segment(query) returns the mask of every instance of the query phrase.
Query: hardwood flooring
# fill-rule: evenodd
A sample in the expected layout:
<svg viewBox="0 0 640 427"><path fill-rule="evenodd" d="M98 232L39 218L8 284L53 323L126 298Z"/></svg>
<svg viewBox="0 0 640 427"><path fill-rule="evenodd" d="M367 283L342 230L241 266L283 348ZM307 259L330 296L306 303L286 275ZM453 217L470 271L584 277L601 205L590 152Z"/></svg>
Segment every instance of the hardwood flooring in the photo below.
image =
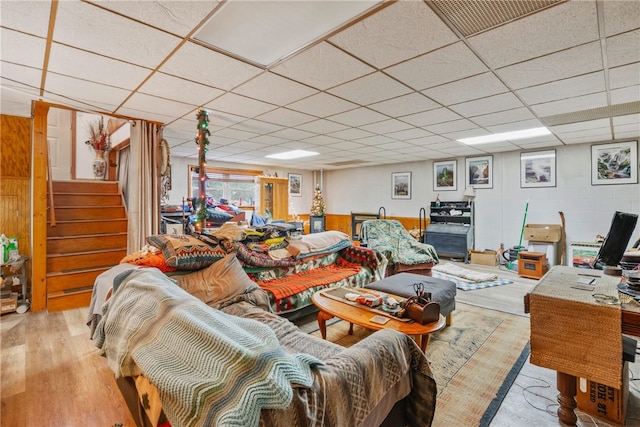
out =
<svg viewBox="0 0 640 427"><path fill-rule="evenodd" d="M118 390L112 373L89 338L89 330L86 325L87 307L52 313L42 312L12 313L0 317L0 374L1 386L0 426L5 427L106 427L120 424L125 427L134 426L134 422ZM494 427L562 426L555 415L556 405L555 372L526 363L490 425ZM524 295L535 287L536 280L521 278L515 273L504 268L471 265L462 266L481 272L497 272L501 278L510 278L515 283L484 289L457 293L458 310L469 304L524 316ZM627 415L627 426L640 426L640 391L636 390L635 379L640 378L640 371L636 363L631 365L631 378L629 408ZM585 427L616 425L579 413L579 425ZM298 322L304 331L317 327L314 315Z"/></svg>

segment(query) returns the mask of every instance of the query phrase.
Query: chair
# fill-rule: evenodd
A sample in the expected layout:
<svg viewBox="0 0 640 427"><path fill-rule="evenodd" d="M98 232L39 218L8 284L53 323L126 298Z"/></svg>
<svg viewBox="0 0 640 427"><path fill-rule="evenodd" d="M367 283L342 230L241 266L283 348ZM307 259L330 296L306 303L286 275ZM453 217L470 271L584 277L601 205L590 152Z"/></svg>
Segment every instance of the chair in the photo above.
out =
<svg viewBox="0 0 640 427"><path fill-rule="evenodd" d="M438 255L432 245L419 242L405 229L399 221L395 220L378 219L363 221L360 232L360 240L362 245L379 252L389 261L385 276L390 276L397 273L406 272L431 276L431 267L439 262Z"/></svg>

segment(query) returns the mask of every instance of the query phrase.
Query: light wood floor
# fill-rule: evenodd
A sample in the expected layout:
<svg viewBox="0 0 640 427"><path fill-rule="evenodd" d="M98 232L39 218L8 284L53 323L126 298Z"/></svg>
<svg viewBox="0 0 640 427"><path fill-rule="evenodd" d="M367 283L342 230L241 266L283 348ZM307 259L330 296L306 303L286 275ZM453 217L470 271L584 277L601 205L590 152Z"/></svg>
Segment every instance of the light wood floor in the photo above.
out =
<svg viewBox="0 0 640 427"><path fill-rule="evenodd" d="M49 426L72 427L114 426L119 423L126 427L135 425L114 381L113 374L89 338L89 330L86 325L87 308L54 313L38 312L4 314L0 319L1 427L32 427ZM555 373L527 364L508 395L491 425L493 427L562 426L555 415ZM500 277L514 280L512 284L468 292L457 291L458 309L463 309L465 303L524 316L524 295L534 288L536 280L521 278L514 272L496 267L462 265L466 268L484 272L497 272ZM537 384L544 383L548 386L542 393L536 387L537 403L526 395L531 380ZM581 416L581 426L606 426L606 423L595 423Z"/></svg>

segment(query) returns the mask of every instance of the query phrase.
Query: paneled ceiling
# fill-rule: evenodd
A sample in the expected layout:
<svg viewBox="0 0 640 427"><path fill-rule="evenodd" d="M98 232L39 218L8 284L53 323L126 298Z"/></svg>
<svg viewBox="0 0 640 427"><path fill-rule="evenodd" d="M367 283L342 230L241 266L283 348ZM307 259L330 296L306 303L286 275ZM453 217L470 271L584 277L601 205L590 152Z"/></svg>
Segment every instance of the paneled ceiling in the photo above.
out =
<svg viewBox="0 0 640 427"><path fill-rule="evenodd" d="M21 1L1 0L0 5L0 56L1 114L31 116L31 100L40 99L80 110L161 122L173 156L196 157L197 108L210 110L210 147L207 158L219 161L314 170L331 169L479 155L516 150L533 150L573 144L640 138L640 1L604 0L373 1L336 2L290 1ZM553 133L542 137L469 146L457 139L545 126ZM295 160L274 160L264 156L295 149L318 151L319 155ZM222 39L216 48L203 41L212 33ZM309 36L317 23L320 36ZM286 10L272 10L285 4Z"/></svg>

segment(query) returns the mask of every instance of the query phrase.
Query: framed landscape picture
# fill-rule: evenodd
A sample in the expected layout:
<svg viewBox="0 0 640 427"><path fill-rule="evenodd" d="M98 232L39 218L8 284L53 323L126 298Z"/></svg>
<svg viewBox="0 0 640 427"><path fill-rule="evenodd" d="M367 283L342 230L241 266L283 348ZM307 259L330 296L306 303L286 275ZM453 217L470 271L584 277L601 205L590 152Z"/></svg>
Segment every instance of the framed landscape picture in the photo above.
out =
<svg viewBox="0 0 640 427"><path fill-rule="evenodd" d="M298 174L289 173L288 175L289 183L289 195L292 196L297 197L301 197L301 191L302 175Z"/></svg>
<svg viewBox="0 0 640 427"><path fill-rule="evenodd" d="M592 185L627 184L633 184L638 183L638 150L637 152L638 141L629 141L627 142L593 145L591 155L591 165Z"/></svg>
<svg viewBox="0 0 640 427"><path fill-rule="evenodd" d="M400 172L398 173L392 173L392 199L411 199L411 172Z"/></svg>
<svg viewBox="0 0 640 427"><path fill-rule="evenodd" d="M465 187L471 186L477 189L488 188L493 188L493 164L492 166L493 155L478 157L466 158L465 179Z"/></svg>
<svg viewBox="0 0 640 427"><path fill-rule="evenodd" d="M521 188L548 187L556 187L556 150L546 150L544 151L521 153L521 173L520 184Z"/></svg>
<svg viewBox="0 0 640 427"><path fill-rule="evenodd" d="M434 191L453 191L457 190L457 160L449 160L445 161L433 162L434 184Z"/></svg>

